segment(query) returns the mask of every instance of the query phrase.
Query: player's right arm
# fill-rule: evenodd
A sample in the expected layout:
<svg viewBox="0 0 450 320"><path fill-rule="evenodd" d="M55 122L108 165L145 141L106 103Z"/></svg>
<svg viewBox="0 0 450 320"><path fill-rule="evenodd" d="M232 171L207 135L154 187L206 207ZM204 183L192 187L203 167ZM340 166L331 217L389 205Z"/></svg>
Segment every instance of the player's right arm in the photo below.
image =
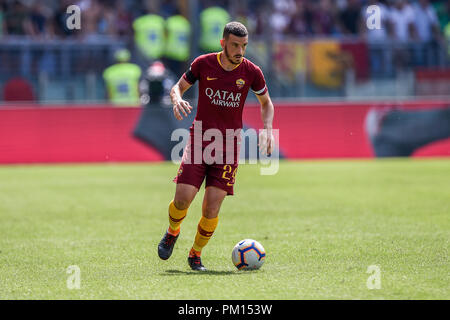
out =
<svg viewBox="0 0 450 320"><path fill-rule="evenodd" d="M170 92L170 95L173 106L173 113L177 120L182 120L183 118L182 114L187 117L189 112L191 114L192 106L187 101L182 99L183 95L192 85L188 82L182 77L181 77L177 83L173 86Z"/></svg>

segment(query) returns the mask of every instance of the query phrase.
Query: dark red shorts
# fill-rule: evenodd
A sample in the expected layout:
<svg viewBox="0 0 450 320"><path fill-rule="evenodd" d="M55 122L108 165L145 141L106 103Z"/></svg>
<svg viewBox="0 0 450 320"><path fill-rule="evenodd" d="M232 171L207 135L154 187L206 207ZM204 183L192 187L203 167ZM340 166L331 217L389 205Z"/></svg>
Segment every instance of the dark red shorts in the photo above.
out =
<svg viewBox="0 0 450 320"><path fill-rule="evenodd" d="M192 151L194 147L190 140L184 151L183 156L177 175L174 179L174 182L192 185L199 189L201 186L204 180L206 180L205 187L214 186L226 191L228 195L233 195L234 193L233 189L235 182L238 165L238 158L239 150L235 151L230 162L225 159L222 162L216 163L207 162L203 159L199 159L202 161L194 161L194 157ZM204 147L200 148L203 152Z"/></svg>

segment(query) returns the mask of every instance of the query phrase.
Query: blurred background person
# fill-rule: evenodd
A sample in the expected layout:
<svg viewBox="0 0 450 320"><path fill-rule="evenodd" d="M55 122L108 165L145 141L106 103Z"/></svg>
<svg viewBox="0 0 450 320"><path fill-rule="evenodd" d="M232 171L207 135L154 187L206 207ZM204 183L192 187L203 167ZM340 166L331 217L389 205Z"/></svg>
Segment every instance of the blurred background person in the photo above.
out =
<svg viewBox="0 0 450 320"><path fill-rule="evenodd" d="M417 34L417 39L418 43L415 45L414 56L414 64L417 66L428 66L432 64L432 61L438 59L437 54L437 46L436 42L439 41L440 36L439 23L437 15L435 10L428 0L420 0L413 5L414 15L414 23Z"/></svg>
<svg viewBox="0 0 450 320"><path fill-rule="evenodd" d="M5 15L6 3L3 1L5 0L0 0L0 39L5 33Z"/></svg>
<svg viewBox="0 0 450 320"><path fill-rule="evenodd" d="M33 31L30 14L27 7L19 0L15 0L15 1L7 3L7 9L4 15L5 27L5 34L16 36L32 35Z"/></svg>
<svg viewBox="0 0 450 320"><path fill-rule="evenodd" d="M417 38L417 32L415 24L414 10L407 0L392 0L393 5L390 9L390 18L392 26L392 36L394 40L400 43L406 43L416 38Z"/></svg>
<svg viewBox="0 0 450 320"><path fill-rule="evenodd" d="M48 30L52 13L52 11L49 7L45 5L45 0L35 0L32 5L30 12L30 16L32 31L33 36L39 38L47 38L49 35L49 30Z"/></svg>
<svg viewBox="0 0 450 320"><path fill-rule="evenodd" d="M120 37L131 37L133 33L133 30L132 25L133 19L132 12L128 10L125 0L120 0L115 4L117 4L115 8L116 10L116 26L117 36Z"/></svg>
<svg viewBox="0 0 450 320"><path fill-rule="evenodd" d="M361 22L362 24L361 17L362 19L361 10L362 10L361 5L361 0L348 0L345 7L339 11L339 23L340 29L342 34L347 35L352 35L354 36L360 34Z"/></svg>
<svg viewBox="0 0 450 320"><path fill-rule="evenodd" d="M371 76L378 78L385 77L390 77L394 75L393 60L393 50L388 46L386 44L390 43L390 35L392 32L392 26L389 8L385 4L378 0L369 0L366 7L365 5L361 11L361 24L359 29L361 35L367 42L369 51ZM373 28L369 29L366 24L366 22L374 12L367 12L369 6L373 6L376 5L380 13L380 28Z"/></svg>
<svg viewBox="0 0 450 320"><path fill-rule="evenodd" d="M220 40L222 37L222 32L224 27L230 20L230 16L228 12L223 8L214 4L214 1L206 1L205 8L201 11L199 15L200 21L200 32L201 32L199 45L201 49L204 53L219 51L222 49L220 45Z"/></svg>
<svg viewBox="0 0 450 320"><path fill-rule="evenodd" d="M313 31L312 24L313 17L312 12L309 5L307 1L300 0L296 2L295 10L291 11L292 15L289 24L287 28L288 34L293 35L299 37L304 37L311 36Z"/></svg>
<svg viewBox="0 0 450 320"><path fill-rule="evenodd" d="M392 26L391 35L394 45L394 62L397 69L403 70L407 67L411 60L410 48L415 49L417 48L411 42L417 40L417 32L414 20L414 11L410 4L405 0L393 0L393 5L390 10L389 17L390 15L390 22Z"/></svg>
<svg viewBox="0 0 450 320"><path fill-rule="evenodd" d="M180 77L187 67L187 62L190 56L191 23L176 10L174 15L169 16L166 20L166 43L164 57L165 65L178 77Z"/></svg>
<svg viewBox="0 0 450 320"><path fill-rule="evenodd" d="M171 160L173 147L179 142L171 139L172 134L176 129L181 127L187 129L190 125L194 115L183 120L181 123L173 117L172 105L170 97L170 90L177 80L174 74L166 67L162 61L157 60L150 65L144 72L141 80L139 86L141 96L140 99L143 107L138 120L133 131L133 136L153 148L155 148L163 155L164 159Z"/></svg>
<svg viewBox="0 0 450 320"><path fill-rule="evenodd" d="M149 65L148 63L159 59L163 56L166 44L165 21L161 15L154 13L149 13L135 19L133 23L135 44L141 57L141 64Z"/></svg>
<svg viewBox="0 0 450 320"><path fill-rule="evenodd" d="M273 35L275 39L281 39L287 34L291 32L290 28L291 24L294 20L292 18L291 14L295 14L297 7L293 0L280 0L278 1L273 1L273 8L274 12L271 15L270 20L270 24L272 29ZM291 26L294 27L294 25Z"/></svg>
<svg viewBox="0 0 450 320"><path fill-rule="evenodd" d="M119 106L140 106L139 91L139 83L141 75L141 70L139 66L129 62L131 56L129 50L125 49L119 49L115 54L115 58L117 63L109 67L103 72L103 76L107 89L109 101L113 104Z"/></svg>
<svg viewBox="0 0 450 320"><path fill-rule="evenodd" d="M176 76L168 69L166 67L163 62L157 60L150 65L145 71L139 85L139 90L141 98L141 103L146 106L153 106L164 107L162 105L171 106L171 102L169 96L170 90L175 83Z"/></svg>
<svg viewBox="0 0 450 320"><path fill-rule="evenodd" d="M337 20L338 10L334 1L328 0L321 0L317 2L314 2L313 21L313 33L318 36L329 36L337 34Z"/></svg>

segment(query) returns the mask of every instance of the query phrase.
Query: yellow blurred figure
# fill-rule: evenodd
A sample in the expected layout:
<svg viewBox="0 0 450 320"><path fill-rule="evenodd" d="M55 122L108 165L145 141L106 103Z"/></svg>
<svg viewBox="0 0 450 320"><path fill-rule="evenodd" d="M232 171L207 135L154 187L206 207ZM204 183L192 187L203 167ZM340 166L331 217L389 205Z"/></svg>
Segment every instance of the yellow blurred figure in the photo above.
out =
<svg viewBox="0 0 450 320"><path fill-rule="evenodd" d="M140 106L139 91L139 81L142 73L140 68L138 65L128 62L130 58L130 52L126 49L120 49L115 54L115 58L117 63L107 68L103 73L103 77L106 84L109 100L112 103L118 106Z"/></svg>

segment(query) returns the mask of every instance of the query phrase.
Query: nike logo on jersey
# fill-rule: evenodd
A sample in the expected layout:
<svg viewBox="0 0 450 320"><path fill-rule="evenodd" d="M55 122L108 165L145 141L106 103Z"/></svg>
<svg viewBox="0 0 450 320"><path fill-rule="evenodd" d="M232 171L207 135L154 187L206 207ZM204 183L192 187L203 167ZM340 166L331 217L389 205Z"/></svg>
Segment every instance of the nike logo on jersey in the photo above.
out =
<svg viewBox="0 0 450 320"><path fill-rule="evenodd" d="M209 81L218 79L219 78L214 78L207 76L207 80Z"/></svg>

